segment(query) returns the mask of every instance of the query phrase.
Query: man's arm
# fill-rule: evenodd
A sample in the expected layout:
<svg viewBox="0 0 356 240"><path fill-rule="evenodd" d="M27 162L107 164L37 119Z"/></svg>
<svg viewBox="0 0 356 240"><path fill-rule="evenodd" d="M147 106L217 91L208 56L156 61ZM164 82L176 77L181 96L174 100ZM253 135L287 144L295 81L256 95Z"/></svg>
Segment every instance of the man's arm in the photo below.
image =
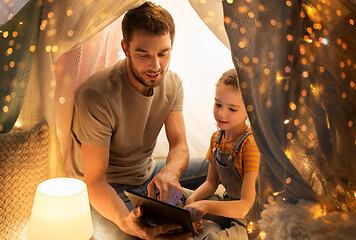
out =
<svg viewBox="0 0 356 240"><path fill-rule="evenodd" d="M82 153L84 168L84 180L87 185L88 189L88 193L91 205L102 215L106 218L113 222L117 225L120 225L120 220L129 213L125 205L116 192L106 181L106 172L108 164L109 158L109 147L100 147L82 143Z"/></svg>
<svg viewBox="0 0 356 240"><path fill-rule="evenodd" d="M166 165L152 180L148 186L148 195L153 198L156 198L156 191L159 191L160 195L159 196L160 200L174 205L178 202L182 195L182 189L179 182L179 178L186 168L188 164L189 158L189 151L186 138L185 128L183 115L182 111L171 111L168 116L165 122L165 128L167 137L169 144L169 150L168 155L166 161Z"/></svg>
<svg viewBox="0 0 356 240"><path fill-rule="evenodd" d="M103 216L116 224L122 230L128 234L139 237L143 239L149 239L172 230L180 229L181 227L174 224L168 224L155 227L150 227L139 218L143 212L139 208L129 213L125 205L114 189L106 182L106 171L109 159L109 147L99 147L83 143L82 144L82 152L84 164L84 180L87 184L89 199L92 206Z"/></svg>

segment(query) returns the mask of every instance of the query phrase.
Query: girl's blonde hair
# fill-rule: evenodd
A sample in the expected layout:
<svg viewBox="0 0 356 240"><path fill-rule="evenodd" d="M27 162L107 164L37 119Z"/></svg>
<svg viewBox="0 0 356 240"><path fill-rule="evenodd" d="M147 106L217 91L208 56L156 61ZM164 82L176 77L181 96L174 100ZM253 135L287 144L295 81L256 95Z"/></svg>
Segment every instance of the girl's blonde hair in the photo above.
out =
<svg viewBox="0 0 356 240"><path fill-rule="evenodd" d="M228 86L232 86L236 88L238 90L240 90L237 75L236 71L234 68L229 70L225 72L224 72L218 81L216 85L219 86L217 85L223 84Z"/></svg>

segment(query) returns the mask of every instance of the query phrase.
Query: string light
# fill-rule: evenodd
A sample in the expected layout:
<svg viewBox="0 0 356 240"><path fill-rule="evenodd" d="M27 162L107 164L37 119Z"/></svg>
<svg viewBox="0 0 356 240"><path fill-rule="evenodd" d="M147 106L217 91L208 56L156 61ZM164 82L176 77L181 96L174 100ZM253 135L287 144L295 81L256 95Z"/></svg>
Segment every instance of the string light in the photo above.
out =
<svg viewBox="0 0 356 240"><path fill-rule="evenodd" d="M266 235L266 232L262 231L259 233L259 236L261 240L265 239Z"/></svg>
<svg viewBox="0 0 356 240"><path fill-rule="evenodd" d="M322 44L327 45L328 43L328 39L324 38L321 38L322 42Z"/></svg>
<svg viewBox="0 0 356 240"><path fill-rule="evenodd" d="M254 224L252 221L248 223L247 227L247 231L248 233L252 233L253 232Z"/></svg>
<svg viewBox="0 0 356 240"><path fill-rule="evenodd" d="M319 96L320 92L320 88L316 85L311 84L310 87L312 94L316 96Z"/></svg>
<svg viewBox="0 0 356 240"><path fill-rule="evenodd" d="M276 192L273 193L273 196L278 196L280 194L285 192L283 189L282 191Z"/></svg>
<svg viewBox="0 0 356 240"><path fill-rule="evenodd" d="M279 72L277 72L276 77L276 81L279 82L283 80L284 79L286 78L284 77L283 77L281 73Z"/></svg>
<svg viewBox="0 0 356 240"><path fill-rule="evenodd" d="M21 123L20 121L16 121L15 124L16 127L19 128L20 128L22 124Z"/></svg>

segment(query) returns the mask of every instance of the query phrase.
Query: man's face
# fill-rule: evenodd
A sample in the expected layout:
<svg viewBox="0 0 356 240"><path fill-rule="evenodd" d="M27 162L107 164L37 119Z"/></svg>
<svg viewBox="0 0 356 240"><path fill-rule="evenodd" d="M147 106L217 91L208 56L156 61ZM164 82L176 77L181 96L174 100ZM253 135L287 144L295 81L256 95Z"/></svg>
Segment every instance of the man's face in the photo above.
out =
<svg viewBox="0 0 356 240"><path fill-rule="evenodd" d="M156 35L143 30L137 30L132 33L132 38L128 46L123 40L122 46L127 57L129 69L134 78L133 80L129 73L130 82L136 87L142 88L139 85L149 88L158 86L166 73L169 67L172 45L170 34L168 33L164 35Z"/></svg>

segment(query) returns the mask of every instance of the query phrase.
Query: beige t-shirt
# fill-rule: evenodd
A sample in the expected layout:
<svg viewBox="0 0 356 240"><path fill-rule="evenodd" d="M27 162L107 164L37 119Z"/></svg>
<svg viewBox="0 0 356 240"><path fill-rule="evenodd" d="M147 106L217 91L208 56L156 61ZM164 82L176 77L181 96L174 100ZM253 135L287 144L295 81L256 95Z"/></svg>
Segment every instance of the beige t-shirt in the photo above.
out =
<svg viewBox="0 0 356 240"><path fill-rule="evenodd" d="M170 111L182 111L183 99L183 89L181 80L176 73L168 71L160 85L153 89L153 95L148 97L140 94L130 83L126 72L126 58L113 66L105 69L94 74L76 90L72 130L73 143L72 150L72 172L74 177L83 179L83 163L81 153L81 142L96 146L110 146L109 165L107 169L107 182L112 183L117 183L131 185L143 184L151 175L154 169L154 162L151 156L155 146L157 137Z"/></svg>

